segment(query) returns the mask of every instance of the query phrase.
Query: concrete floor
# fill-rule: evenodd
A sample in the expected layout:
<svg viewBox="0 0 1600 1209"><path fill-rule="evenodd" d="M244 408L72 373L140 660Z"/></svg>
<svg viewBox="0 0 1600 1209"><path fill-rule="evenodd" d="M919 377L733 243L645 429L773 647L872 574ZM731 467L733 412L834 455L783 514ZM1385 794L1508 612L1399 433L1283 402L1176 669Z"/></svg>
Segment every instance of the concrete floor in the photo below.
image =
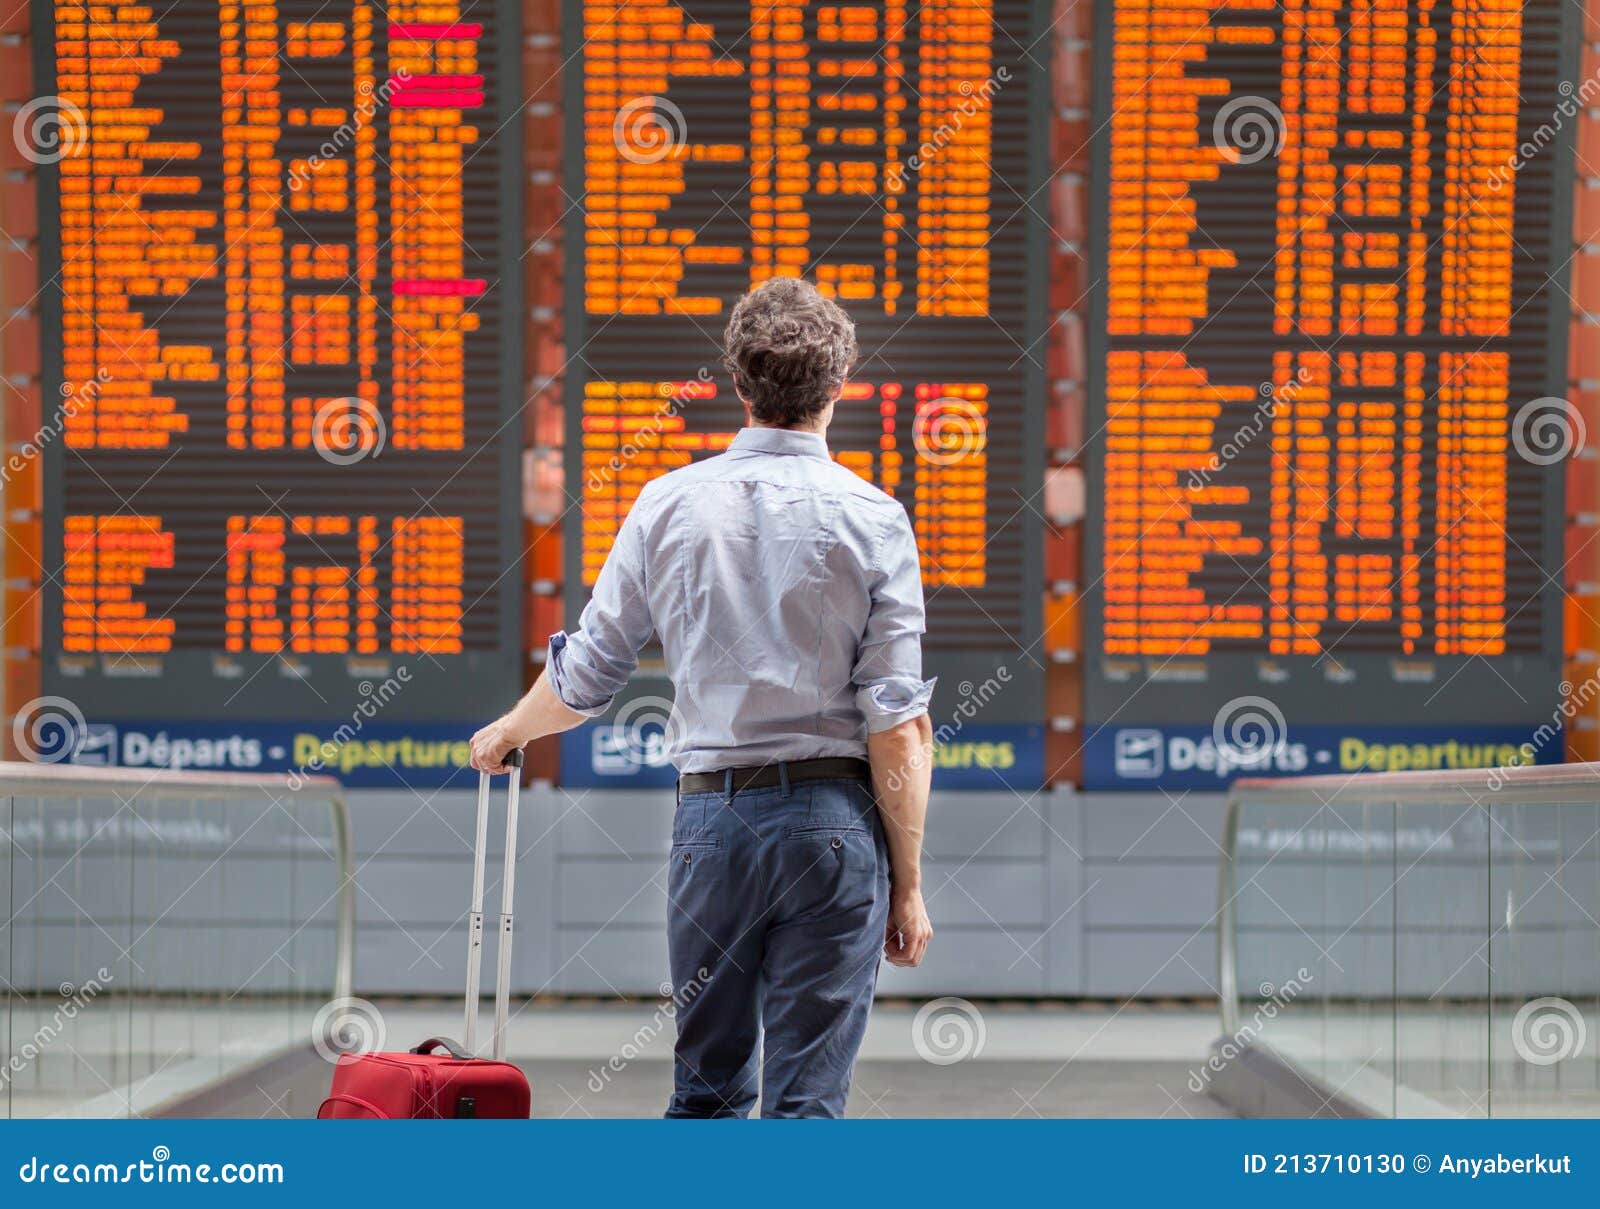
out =
<svg viewBox="0 0 1600 1209"><path fill-rule="evenodd" d="M1184 1006L958 1004L943 1026L910 1005L884 1003L874 1010L847 1111L855 1117L1209 1117L1229 1115L1221 1105L1188 1088L1219 1028L1214 1010ZM165 1099L243 1071L290 1039L309 1042L313 1003L296 1010L241 1002L220 1010L161 1003L95 1004L11 1086L0 1093L0 1116L128 1115L130 1076L135 1114L157 1112ZM530 1076L535 1117L659 1117L670 1095L675 1028L669 1011L657 1003L514 1003L507 1052ZM375 1001L376 1048L403 1049L431 1035L462 1037L461 1010L445 1002ZM239 1114L310 1115L326 1089L326 1071L308 1070L307 1087L288 1100L271 1095ZM486 1002L480 1020L480 1050L487 1053L493 1006Z"/></svg>
<svg viewBox="0 0 1600 1209"><path fill-rule="evenodd" d="M1211 1008L1168 1004L1025 1004L942 1000L929 1005L883 1002L872 1014L848 1111L858 1117L1195 1117L1227 1115L1221 1105L1190 1088L1205 1086L1204 1062L1222 1027ZM149 1114L199 1089L236 1082L272 1055L309 1050L320 1000L273 1001L159 1000L104 997L69 1021L56 1021L52 1005L11 1004L0 1031L25 1057L21 1072L0 1080L0 1116ZM1352 1009L1332 1015L1316 1005L1274 1018L1266 1039L1328 1086L1354 1094L1371 1081L1372 1103L1400 1094L1390 1076L1397 1070L1405 1093L1428 1099L1379 1107L1406 1115L1600 1115L1600 1048L1594 1045L1557 1066L1536 1066L1517 1057L1509 1018L1486 1031L1484 1009L1440 1007L1406 1013L1397 1033L1389 1013ZM513 1004L507 1051L529 1073L538 1117L659 1116L670 1093L674 1024L669 1005L655 1002L524 1001ZM429 1036L462 1037L461 1009L446 1001L380 1000L359 1009L374 1049L404 1049ZM229 1104L229 1112L310 1115L326 1090L329 1071L315 1058L291 1099L269 1095L257 1106ZM492 1003L480 1015L480 1052L488 1052ZM1581 1034L1600 1038L1600 1015L1589 1012Z"/></svg>
<svg viewBox="0 0 1600 1209"><path fill-rule="evenodd" d="M945 1064L928 1061L918 1053L918 1039L940 1059L954 1054L931 1048L926 1018L920 1027L914 1008L885 1003L875 1010L857 1069L847 1115L868 1118L937 1117L1216 1117L1233 1115L1220 1104L1188 1088L1219 1028L1214 1011L1185 1007L1038 1007L977 1003L983 1044L970 1056ZM672 1088L673 1024L652 1005L529 1007L516 1011L508 1032L508 1052L530 1076L536 1117L620 1118L660 1116ZM426 1036L433 1028L460 1030L457 1012L380 1004L390 1036ZM953 1035L952 1047L972 1049L980 1030L976 1023Z"/></svg>
<svg viewBox="0 0 1600 1209"><path fill-rule="evenodd" d="M962 1118L1225 1117L1233 1115L1218 1102L1188 1091L1188 1068L1176 1063L1114 1062L1080 1059L1068 1064L977 1059L953 1066L936 1066L920 1061L862 1061L858 1066L846 1116L857 1118ZM594 1068L581 1062L542 1060L524 1064L533 1089L534 1118L624 1118L660 1116L672 1088L671 1064L660 1060L641 1060L630 1064L595 1091Z"/></svg>

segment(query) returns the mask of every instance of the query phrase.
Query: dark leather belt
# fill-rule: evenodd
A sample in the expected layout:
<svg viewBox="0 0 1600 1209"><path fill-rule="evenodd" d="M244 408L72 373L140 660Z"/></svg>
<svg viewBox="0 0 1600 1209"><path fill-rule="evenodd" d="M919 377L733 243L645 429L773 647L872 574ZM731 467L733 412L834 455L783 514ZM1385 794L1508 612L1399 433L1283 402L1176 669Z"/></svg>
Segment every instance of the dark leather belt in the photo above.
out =
<svg viewBox="0 0 1600 1209"><path fill-rule="evenodd" d="M783 775L777 762L766 765L681 775L677 784L680 794L728 792L730 770L732 775L731 791L776 787L782 785ZM789 762L782 766L791 784L824 780L855 779L870 783L870 764L865 760L854 758L818 758Z"/></svg>

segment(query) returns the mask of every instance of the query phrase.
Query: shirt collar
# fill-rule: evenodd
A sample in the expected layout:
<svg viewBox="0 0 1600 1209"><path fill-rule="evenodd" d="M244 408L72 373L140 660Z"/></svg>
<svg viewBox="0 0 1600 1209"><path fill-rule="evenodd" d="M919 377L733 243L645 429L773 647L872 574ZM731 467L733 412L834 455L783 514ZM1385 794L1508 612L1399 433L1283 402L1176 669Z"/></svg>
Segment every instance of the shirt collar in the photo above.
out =
<svg viewBox="0 0 1600 1209"><path fill-rule="evenodd" d="M793 455L830 459L825 439L818 433L786 429L755 427L745 427L740 430L728 447L730 451Z"/></svg>

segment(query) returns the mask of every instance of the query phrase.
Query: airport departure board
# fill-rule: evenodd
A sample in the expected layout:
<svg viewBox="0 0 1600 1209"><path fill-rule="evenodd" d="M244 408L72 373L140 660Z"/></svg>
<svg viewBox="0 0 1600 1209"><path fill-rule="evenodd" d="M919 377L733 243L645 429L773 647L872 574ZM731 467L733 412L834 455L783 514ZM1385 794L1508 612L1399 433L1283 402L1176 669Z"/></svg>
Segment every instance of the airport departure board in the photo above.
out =
<svg viewBox="0 0 1600 1209"><path fill-rule="evenodd" d="M1211 724L1215 712L1255 692L1292 725L1547 721L1560 671L1560 582L1563 434L1576 424L1564 402L1572 148L1558 111L1570 101L1578 33L1570 6L1545 0L1258 0L1196 5L1144 0L1101 0L1096 9L1095 277L1091 348L1086 710L1089 723Z"/></svg>
<svg viewBox="0 0 1600 1209"><path fill-rule="evenodd" d="M959 721L941 748L941 784L1037 786L1043 780L1040 493L1043 467L1045 185L1047 177L1048 13L1026 0L757 4L718 0L642 4L565 1L566 194L582 208L566 225L566 484L570 501L565 544L568 621L575 621L626 514L650 479L725 449L744 422L743 409L719 360L723 330L737 298L775 275L802 275L850 311L862 352L828 432L834 458L905 504L921 553L927 612L925 672L940 679L932 704L936 722ZM649 652L612 725L578 729L564 737L562 775L569 784L637 784L670 779L654 727L645 742L619 745L616 735L665 710L672 691Z"/></svg>
<svg viewBox="0 0 1600 1209"><path fill-rule="evenodd" d="M1027 204L1039 170L1029 146L1031 101L1047 81L1026 54L1034 5L1003 0L928 0L924 4L572 3L566 7L569 47L582 61L568 88L569 194L584 201L568 250L568 488L583 505L571 531L569 580L581 600L642 485L662 472L723 450L743 423L742 409L717 358L729 310L740 295L774 275L803 275L848 308L863 356L838 407L828 438L837 460L906 504L922 551L931 649L1015 648L1015 635L1038 627L1037 560L1025 497L1036 488L1042 349L1029 295L1040 288L1029 253L1036 234Z"/></svg>
<svg viewBox="0 0 1600 1209"><path fill-rule="evenodd" d="M349 716L351 696L386 675L425 686L384 703L391 719L468 721L499 707L519 686L519 307L520 134L500 134L519 105L517 4L220 0L218 4L107 4L35 3L37 93L59 97L60 159L40 166L46 418L59 400L59 439L46 444L44 685L118 719L317 719Z"/></svg>

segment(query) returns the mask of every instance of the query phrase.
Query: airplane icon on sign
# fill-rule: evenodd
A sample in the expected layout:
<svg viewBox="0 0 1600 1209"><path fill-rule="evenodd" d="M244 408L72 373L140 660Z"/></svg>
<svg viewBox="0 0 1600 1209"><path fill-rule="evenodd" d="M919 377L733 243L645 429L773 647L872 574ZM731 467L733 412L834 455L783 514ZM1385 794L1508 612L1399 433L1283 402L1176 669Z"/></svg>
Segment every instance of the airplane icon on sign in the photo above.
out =
<svg viewBox="0 0 1600 1209"><path fill-rule="evenodd" d="M1123 729L1116 732L1114 763L1118 776L1137 778L1152 778L1160 775L1164 769L1164 739L1161 731L1148 729Z"/></svg>

